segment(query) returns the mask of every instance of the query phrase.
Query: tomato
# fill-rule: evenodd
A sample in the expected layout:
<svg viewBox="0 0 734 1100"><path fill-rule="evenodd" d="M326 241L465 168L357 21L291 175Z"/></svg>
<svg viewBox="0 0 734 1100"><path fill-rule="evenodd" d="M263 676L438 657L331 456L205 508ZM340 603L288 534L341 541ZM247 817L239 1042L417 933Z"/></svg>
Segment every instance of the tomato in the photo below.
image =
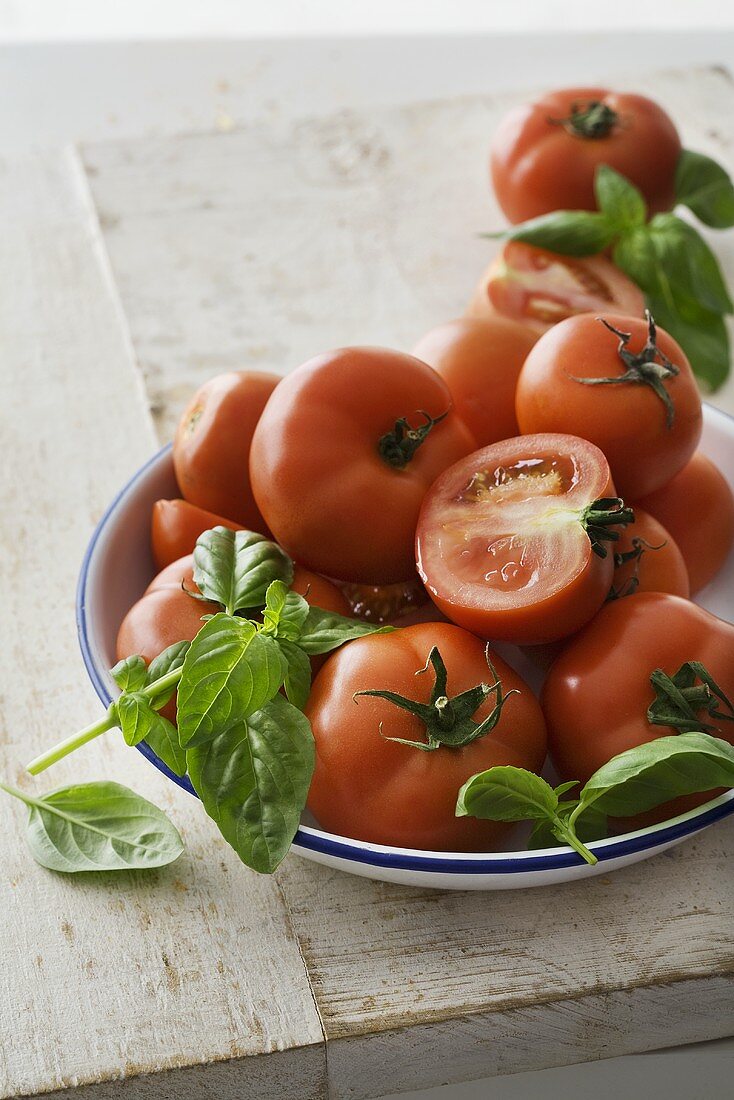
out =
<svg viewBox="0 0 734 1100"><path fill-rule="evenodd" d="M427 725L416 716L384 699L354 694L370 690L388 690L428 704L435 684L435 668L429 664L429 655L436 646L447 670L447 695L451 698L480 684L494 684L481 641L453 625L428 624L363 638L344 646L330 657L316 678L305 711L311 722L316 745L316 764L307 804L325 830L373 843L434 850L489 850L507 830L508 825L454 816L459 788L472 774L498 764L510 764L536 771L543 765L546 748L544 719L537 701L520 677L496 655L491 658L503 692L519 691L505 700L495 728L458 748L441 743L431 752L389 740L390 736L427 743ZM472 715L477 723L487 719L497 699L491 692Z"/></svg>
<svg viewBox="0 0 734 1100"><path fill-rule="evenodd" d="M607 457L617 490L627 500L638 498L662 486L688 462L699 441L702 428L701 399L685 353L667 333L642 320L611 314L600 319L586 313L563 321L541 337L528 356L520 374L516 394L517 419L522 433L561 432L580 434L600 448Z"/></svg>
<svg viewBox="0 0 734 1100"><path fill-rule="evenodd" d="M589 514L589 505L614 494L606 458L594 445L573 436L547 434L513 438L475 452L443 473L426 496L418 523L416 549L419 572L434 602L452 621L484 637L524 644L545 643L569 635L586 623L604 602L612 583L613 555L604 549L604 531L624 518L612 504L602 518ZM599 538L597 553L592 548L591 534Z"/></svg>
<svg viewBox="0 0 734 1100"><path fill-rule="evenodd" d="M405 581L390 585L364 585L344 583L339 586L349 604L351 615L371 622L382 623L401 622L403 617L422 607L429 601L420 579L416 576Z"/></svg>
<svg viewBox="0 0 734 1100"><path fill-rule="evenodd" d="M627 560L615 567L613 579L613 590L621 597L646 592L661 592L688 598L690 593L688 574L683 556L672 536L659 522L641 508L634 506L634 522L621 530L619 539L613 546L615 559L626 556Z"/></svg>
<svg viewBox="0 0 734 1100"><path fill-rule="evenodd" d="M645 593L608 604L565 649L550 668L540 699L547 721L551 757L562 779L577 779L584 783L595 771L615 755L656 738L678 732L670 727L650 724L646 711L656 696L649 677L658 668L672 677L687 661L700 661L728 698L734 698L734 627L679 596L655 593ZM708 722L716 727L715 735L734 743L734 723L713 718L700 708L702 730ZM660 819L680 811L678 800L654 817ZM684 805L697 805L711 797L698 795Z"/></svg>
<svg viewBox="0 0 734 1100"><path fill-rule="evenodd" d="M483 446L518 434L515 412L515 387L523 362L536 340L535 335L522 325L506 318L495 316L487 319L464 317L434 328L421 339L413 350L413 354L433 367L444 379L449 388L457 412L473 433L477 446Z"/></svg>
<svg viewBox="0 0 734 1100"><path fill-rule="evenodd" d="M644 310L644 296L638 287L608 259L601 255L579 258L561 255L521 242L509 241L482 276L467 310L467 314L480 318L490 318L498 314L515 320L539 334L568 317L587 312L599 313L607 310L642 317Z"/></svg>
<svg viewBox="0 0 734 1100"><path fill-rule="evenodd" d="M152 512L151 532L153 555L157 568L161 569L180 558L193 552L198 537L205 531L221 525L234 530L242 529L239 525L228 519L197 507L182 499L155 501Z"/></svg>
<svg viewBox="0 0 734 1100"><path fill-rule="evenodd" d="M255 502L250 484L248 464L252 435L264 407L280 379L276 374L253 371L232 371L214 377L198 389L184 411L174 439L173 458L176 475L183 497L191 503L261 533L267 533L264 522Z"/></svg>
<svg viewBox="0 0 734 1100"><path fill-rule="evenodd" d="M709 583L722 567L734 543L734 496L728 483L713 462L700 452L696 452L689 462L666 484L640 500L640 504L665 526L677 542L685 561L689 575L691 592L695 593Z"/></svg>
<svg viewBox="0 0 734 1100"><path fill-rule="evenodd" d="M265 408L253 438L250 467L254 496L278 542L297 560L317 572L342 580L377 585L402 581L414 574L413 544L416 522L423 495L439 472L475 447L472 434L453 409L447 384L427 365L404 353L378 348L348 348L326 353L307 362L282 381Z"/></svg>
<svg viewBox="0 0 734 1100"><path fill-rule="evenodd" d="M642 96L616 93L597 87L564 89L548 94L536 102L518 107L507 113L494 136L491 154L491 175L496 198L509 221L516 223L557 210L595 210L594 177L598 165L607 164L640 188L652 213L672 208L675 197L675 174L682 144L672 120L656 103Z"/></svg>

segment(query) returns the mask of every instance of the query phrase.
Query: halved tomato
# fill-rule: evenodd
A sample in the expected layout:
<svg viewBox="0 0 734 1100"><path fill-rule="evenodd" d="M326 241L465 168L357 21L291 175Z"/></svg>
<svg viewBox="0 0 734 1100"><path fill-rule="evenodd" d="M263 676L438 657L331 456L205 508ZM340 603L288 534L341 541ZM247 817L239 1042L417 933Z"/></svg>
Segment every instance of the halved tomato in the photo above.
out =
<svg viewBox="0 0 734 1100"><path fill-rule="evenodd" d="M566 637L586 623L603 604L611 586L614 562L609 544L617 540L620 523L630 522L631 513L616 499L606 458L596 446L578 437L556 434L537 434L506 440L480 450L453 465L438 478L426 496L418 522L416 548L418 570L435 604L454 622L483 637L533 645Z"/></svg>
<svg viewBox="0 0 734 1100"><path fill-rule="evenodd" d="M645 304L643 294L635 284L607 258L601 255L582 258L560 255L522 242L510 241L503 248L482 277L467 310L470 316L489 317L497 313L521 322L538 333L543 333L555 324L571 316L587 312L616 311L642 318Z"/></svg>

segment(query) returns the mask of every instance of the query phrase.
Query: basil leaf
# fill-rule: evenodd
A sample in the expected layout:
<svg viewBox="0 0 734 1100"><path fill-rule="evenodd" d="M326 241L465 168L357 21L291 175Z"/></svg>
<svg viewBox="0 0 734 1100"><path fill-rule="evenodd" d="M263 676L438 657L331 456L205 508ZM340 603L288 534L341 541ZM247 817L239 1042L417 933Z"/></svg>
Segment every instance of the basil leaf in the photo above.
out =
<svg viewBox="0 0 734 1100"><path fill-rule="evenodd" d="M181 641L170 646L152 660L147 670L146 685L149 686L159 679L182 666L187 652L190 645L190 641ZM153 705L157 709L165 705L177 690L175 686L164 692L153 697Z"/></svg>
<svg viewBox="0 0 734 1100"><path fill-rule="evenodd" d="M104 781L66 786L37 799L2 783L2 788L28 805L27 839L34 858L44 867L65 873L156 868L168 865L181 855L184 846L178 832L163 812L145 799L120 784Z"/></svg>
<svg viewBox="0 0 734 1100"><path fill-rule="evenodd" d="M265 606L263 612L263 633L294 641L298 641L309 610L309 605L301 595L288 589L287 585L277 579L269 585L266 594Z"/></svg>
<svg viewBox="0 0 734 1100"><path fill-rule="evenodd" d="M608 165L602 164L597 169L594 182L594 188L598 207L611 226L620 231L636 228L645 224L647 217L647 207L642 193L627 179Z"/></svg>
<svg viewBox="0 0 734 1100"><path fill-rule="evenodd" d="M265 602L267 588L272 581L281 580L290 585L293 578L293 563L280 547L263 536L250 531L236 531L223 527L217 527L205 532L198 538L194 552L194 580L205 599L221 604L229 615L244 609L262 606Z"/></svg>
<svg viewBox="0 0 734 1100"><path fill-rule="evenodd" d="M714 228L727 228L734 225L734 185L725 169L708 156L683 149L677 165L675 182L676 202L686 206L705 224Z"/></svg>
<svg viewBox="0 0 734 1100"><path fill-rule="evenodd" d="M240 722L259 709L275 695L284 681L287 665L277 642L257 631L255 625L247 620L220 613L206 622L191 644L184 661L182 675L178 688L177 717L180 743L186 747L202 744L236 722Z"/></svg>
<svg viewBox="0 0 734 1100"><path fill-rule="evenodd" d="M123 691L138 691L146 685L147 679L147 668L143 657L135 654L120 661L109 671L112 677L119 688Z"/></svg>
<svg viewBox="0 0 734 1100"><path fill-rule="evenodd" d="M691 732L659 738L621 753L604 765L589 779L580 794L580 817L591 805L612 816L625 816L642 812L678 796L734 786L734 745L704 733Z"/></svg>
<svg viewBox="0 0 734 1100"><path fill-rule="evenodd" d="M180 743L177 728L163 716L154 711L157 720L149 727L144 739L146 743L166 766L175 774L180 777L186 774L186 755L185 750Z"/></svg>
<svg viewBox="0 0 734 1100"><path fill-rule="evenodd" d="M272 873L287 853L299 824L309 788L315 760L314 742L308 719L281 696L276 696L261 709L217 735L204 745L188 750L187 759L189 775L207 813L216 823L224 837L246 865L261 873Z"/></svg>
<svg viewBox="0 0 734 1100"><path fill-rule="evenodd" d="M555 818L558 806L558 796L551 786L539 776L524 769L507 765L493 767L471 777L460 789L455 812L457 816L468 816L499 821L543 820Z"/></svg>
<svg viewBox="0 0 734 1100"><path fill-rule="evenodd" d="M288 700L299 709L303 709L309 697L311 685L311 665L309 657L299 645L285 639L279 639L279 645L287 663L287 672L285 677L284 686Z"/></svg>
<svg viewBox="0 0 734 1100"><path fill-rule="evenodd" d="M612 243L619 230L603 213L581 211L559 211L532 219L508 231L506 238L519 241L562 254L574 256L586 256L601 252Z"/></svg>
<svg viewBox="0 0 734 1100"><path fill-rule="evenodd" d="M370 635L390 632L395 628L391 626L379 626L344 616L315 607L310 607L298 641L299 646L308 654L315 655L328 652L348 641Z"/></svg>
<svg viewBox="0 0 734 1100"><path fill-rule="evenodd" d="M125 692L119 698L114 705L118 722L125 741L129 746L134 746L144 739L155 721L160 717L151 705L150 698L139 692Z"/></svg>
<svg viewBox="0 0 734 1100"><path fill-rule="evenodd" d="M660 270L666 274L669 281L675 284L681 294L694 299L706 308L714 312L727 313L732 311L732 303L717 258L695 228L673 214L659 214L652 219L647 229L651 236Z"/></svg>

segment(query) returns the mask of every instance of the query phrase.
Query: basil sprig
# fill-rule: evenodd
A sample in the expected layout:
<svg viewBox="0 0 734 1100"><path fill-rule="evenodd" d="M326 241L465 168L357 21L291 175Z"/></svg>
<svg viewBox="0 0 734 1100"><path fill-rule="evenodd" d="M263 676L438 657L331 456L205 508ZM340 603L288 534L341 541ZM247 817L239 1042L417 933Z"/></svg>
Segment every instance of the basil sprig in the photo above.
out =
<svg viewBox="0 0 734 1100"><path fill-rule="evenodd" d="M641 813L678 796L734 786L734 745L699 731L659 738L628 750L612 758L592 775L575 799L561 799L576 783L565 783L555 789L542 778L521 768L498 766L472 776L462 787L457 800L456 815L503 821L533 821L532 847L538 847L551 837L574 848L589 864L596 864L597 858L583 842L604 836L605 816L624 817Z"/></svg>
<svg viewBox="0 0 734 1100"><path fill-rule="evenodd" d="M643 195L631 182L607 165L598 166L594 186L599 211L559 211L527 221L499 235L559 253L576 257L592 255L611 248L614 263L643 290L650 311L656 319L683 347L697 376L713 391L725 381L730 369L729 342L724 317L734 310L717 258L693 225L671 212L649 216ZM676 204L685 206L708 226L721 229L734 225L734 185L723 168L701 154L682 151L676 177Z"/></svg>
<svg viewBox="0 0 734 1100"><path fill-rule="evenodd" d="M199 537L194 556L194 580L199 590L188 595L219 604L224 610L202 617L202 625L194 640L175 643L147 665L140 655L127 656L110 671L122 692L103 718L38 757L27 766L34 775L107 730L119 726L127 745L137 745L144 739L173 773L189 777L206 810L246 865L266 874L276 869L292 842L305 804L314 764L313 735L303 709L311 688L310 654L323 654L352 639L389 630L316 608L288 587L293 577L293 562L275 543L251 532L215 528ZM158 713L177 690L177 726ZM99 794L97 809L102 816L109 801L104 785L91 785ZM114 825L115 806L108 804L108 824ZM258 619L243 616L248 609L262 614Z"/></svg>

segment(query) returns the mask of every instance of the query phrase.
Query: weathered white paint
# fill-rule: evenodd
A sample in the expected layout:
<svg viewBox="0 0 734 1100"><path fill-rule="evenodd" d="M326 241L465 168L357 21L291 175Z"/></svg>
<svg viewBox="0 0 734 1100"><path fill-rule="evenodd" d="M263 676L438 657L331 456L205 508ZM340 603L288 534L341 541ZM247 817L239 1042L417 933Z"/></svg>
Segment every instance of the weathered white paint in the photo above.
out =
<svg viewBox="0 0 734 1100"><path fill-rule="evenodd" d="M220 1067L176 1075L177 1088L203 1097L242 1096L243 1081L257 1081L253 1095L320 1097L324 1086L323 1037L304 968L278 884L244 870L192 798L178 790L111 735L34 781L24 773L23 764L55 739L90 721L99 709L86 680L75 637L74 588L82 553L93 524L116 489L149 454L155 442L139 378L77 157L59 154L0 169L0 318L3 403L0 496L3 596L0 606L0 664L2 668L1 769L9 781L30 790L47 790L78 778L118 778L166 809L184 834L188 852L171 868L155 873L66 877L36 867L25 845L22 805L3 796L0 805L0 1096L9 1097L212 1062ZM169 1095L152 1089L148 1078L118 1094L140 1097ZM82 1094L96 1100L110 1092L95 1085Z"/></svg>

